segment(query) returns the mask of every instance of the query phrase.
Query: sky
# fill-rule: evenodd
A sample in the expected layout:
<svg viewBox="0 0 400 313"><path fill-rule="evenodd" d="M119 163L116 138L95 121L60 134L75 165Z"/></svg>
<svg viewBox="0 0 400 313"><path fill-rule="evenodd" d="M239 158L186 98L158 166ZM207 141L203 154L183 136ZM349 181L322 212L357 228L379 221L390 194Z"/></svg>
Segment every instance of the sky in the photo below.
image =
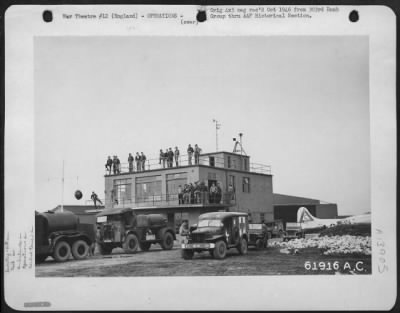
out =
<svg viewBox="0 0 400 313"><path fill-rule="evenodd" d="M45 211L60 205L62 196L61 179L64 159L64 204L88 204L92 190L104 198L104 164L108 155L118 155L122 162L127 162L128 153L144 152L148 158L158 158L158 149L178 146L183 153L189 143L199 145L204 152L214 152L216 148L214 118L222 124L219 133L219 150L233 151L232 138L243 132L243 147L253 162L272 166L273 192L317 199L338 204L338 214L360 214L370 211L370 171L368 37L338 36L213 37L36 37L34 42L35 86L35 203L38 211ZM83 200L76 200L73 193L78 189L83 192Z"/></svg>

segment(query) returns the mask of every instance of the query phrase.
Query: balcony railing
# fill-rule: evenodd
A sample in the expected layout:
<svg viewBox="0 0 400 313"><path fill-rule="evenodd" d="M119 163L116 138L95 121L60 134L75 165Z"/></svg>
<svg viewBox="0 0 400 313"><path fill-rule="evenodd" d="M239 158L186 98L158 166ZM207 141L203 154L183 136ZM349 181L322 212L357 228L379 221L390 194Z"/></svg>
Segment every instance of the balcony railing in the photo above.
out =
<svg viewBox="0 0 400 313"><path fill-rule="evenodd" d="M240 164L233 162L228 166L223 157L215 157L210 158L210 155L201 155L196 159L193 154L191 158L187 155L181 155L176 161L175 157L172 162L169 162L165 159L147 159L145 162L143 171L143 162L136 162L135 160L131 166L127 163L121 163L118 168L113 166L105 169L105 175L117 175L123 173L128 173L141 172L151 170L174 168L195 165L201 165L237 170L241 170L264 174L271 174L271 166L257 163L250 163L248 168L244 168L244 164Z"/></svg>
<svg viewBox="0 0 400 313"><path fill-rule="evenodd" d="M128 198L116 199L112 205L113 208L120 208L131 207L135 208L140 207L165 207L188 206L204 206L221 205L228 206L236 204L236 195L232 192L223 192L219 194L207 192L196 191L191 193L184 193L180 195L176 194L162 194ZM85 204L92 204L93 200L87 200ZM100 200L105 203L103 199Z"/></svg>

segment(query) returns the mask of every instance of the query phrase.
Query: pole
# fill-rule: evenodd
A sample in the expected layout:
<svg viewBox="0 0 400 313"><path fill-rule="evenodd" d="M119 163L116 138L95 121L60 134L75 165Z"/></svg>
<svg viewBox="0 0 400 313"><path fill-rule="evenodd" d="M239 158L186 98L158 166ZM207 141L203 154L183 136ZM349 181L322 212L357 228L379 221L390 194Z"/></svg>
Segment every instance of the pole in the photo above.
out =
<svg viewBox="0 0 400 313"><path fill-rule="evenodd" d="M216 134L216 151L218 151L218 131L220 128L221 124L215 119L213 119L214 124L215 122Z"/></svg>
<svg viewBox="0 0 400 313"><path fill-rule="evenodd" d="M63 212L64 195L64 161L63 159L62 168L62 185L61 200L61 212Z"/></svg>

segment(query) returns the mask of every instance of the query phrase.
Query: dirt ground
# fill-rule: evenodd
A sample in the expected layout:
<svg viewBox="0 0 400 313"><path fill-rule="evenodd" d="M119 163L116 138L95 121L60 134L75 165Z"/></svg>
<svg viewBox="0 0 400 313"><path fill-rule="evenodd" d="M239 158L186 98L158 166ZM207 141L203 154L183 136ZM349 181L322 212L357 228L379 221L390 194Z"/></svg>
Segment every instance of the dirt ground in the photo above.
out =
<svg viewBox="0 0 400 313"><path fill-rule="evenodd" d="M50 256L44 263L36 265L36 277L88 277L92 276L101 277L110 277L123 276L127 277L140 276L216 276L230 275L234 276L247 275L310 275L321 274L325 275L334 274L371 274L371 257L363 255L357 256L325 256L317 249L307 249L296 255L280 253L280 249L270 248L259 250L250 247L247 255L239 255L236 249L230 249L225 260L217 260L211 257L207 251L195 254L193 260L183 260L178 241L176 241L173 250L165 251L157 245L153 245L148 252L138 252L134 254L119 253L118 249L114 249L113 254L108 256L96 255L87 259L79 261L72 260L62 263L57 263Z"/></svg>

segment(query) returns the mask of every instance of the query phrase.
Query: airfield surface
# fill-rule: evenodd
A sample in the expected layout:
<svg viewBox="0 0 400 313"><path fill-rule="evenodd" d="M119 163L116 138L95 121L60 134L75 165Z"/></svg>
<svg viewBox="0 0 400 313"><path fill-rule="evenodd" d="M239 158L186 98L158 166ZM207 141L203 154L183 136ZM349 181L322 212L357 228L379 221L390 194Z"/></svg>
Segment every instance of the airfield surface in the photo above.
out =
<svg viewBox="0 0 400 313"><path fill-rule="evenodd" d="M296 254L290 254L282 253L280 248L269 247L260 251L250 247L247 255L239 255L236 249L230 249L225 259L219 260L212 258L208 252L196 253L192 260L184 260L181 256L179 241L175 241L174 249L165 252L157 245L153 245L148 252L138 252L134 254L119 253L119 249L114 249L113 254L108 256L96 255L80 261L71 260L63 263L57 263L50 256L44 263L36 265L36 277L112 277L159 276L228 276L255 275L304 275L371 274L371 255L347 255L339 256L323 255L319 248L307 248Z"/></svg>

